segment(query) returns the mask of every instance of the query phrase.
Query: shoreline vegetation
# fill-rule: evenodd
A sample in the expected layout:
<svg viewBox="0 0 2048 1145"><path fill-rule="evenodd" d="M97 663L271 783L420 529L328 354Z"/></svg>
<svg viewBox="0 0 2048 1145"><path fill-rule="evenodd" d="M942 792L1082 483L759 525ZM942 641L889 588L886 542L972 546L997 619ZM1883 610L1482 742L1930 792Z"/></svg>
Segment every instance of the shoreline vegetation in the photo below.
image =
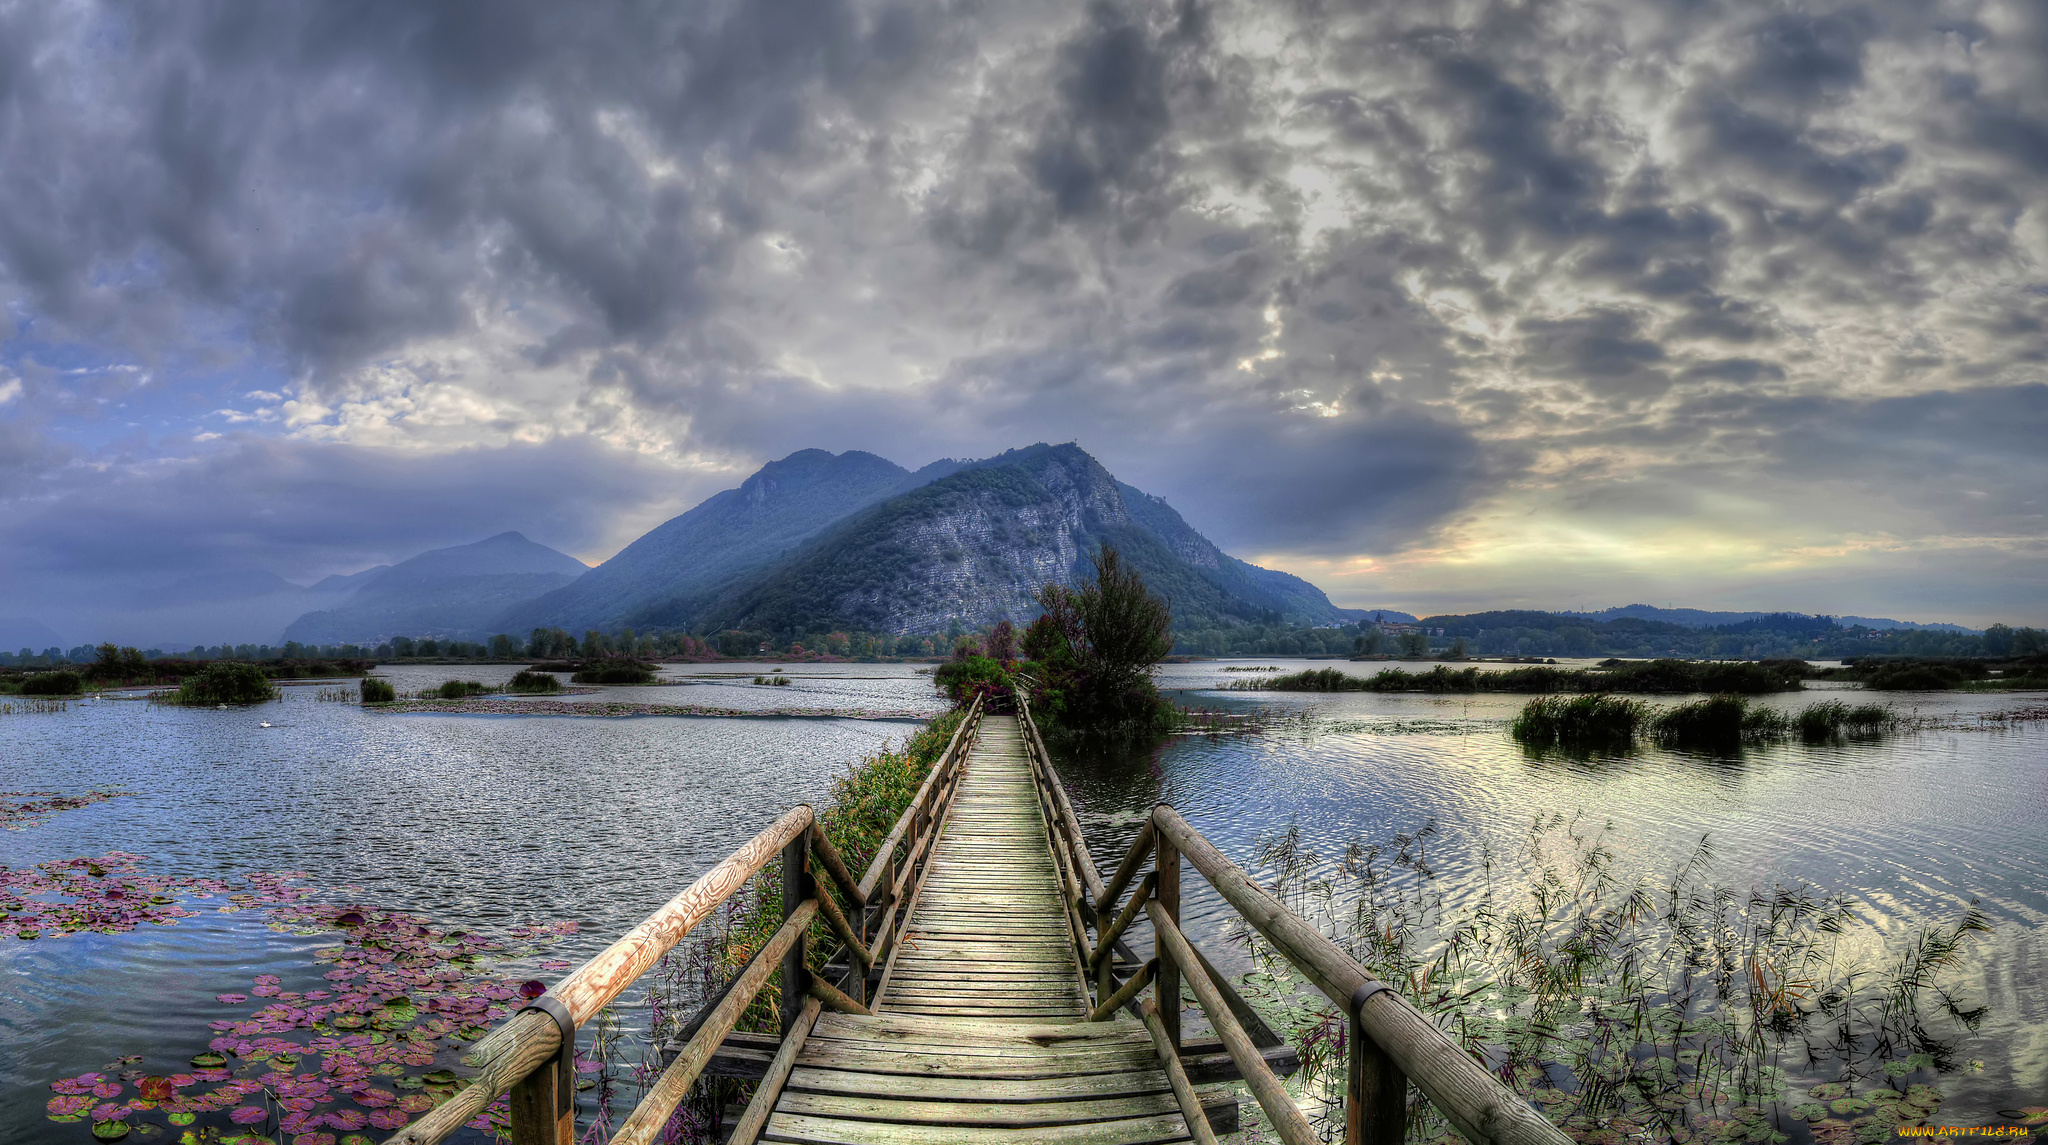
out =
<svg viewBox="0 0 2048 1145"><path fill-rule="evenodd" d="M1277 677L1235 680L1228 683L1228 690L1261 691L1463 693L1592 693L1625 692L1655 694L1725 693L1758 694L1799 690L1806 665L1796 661L1743 662L1655 661L1611 661L1591 670L1535 666L1488 672L1472 667L1457 670L1440 664L1428 672L1407 672L1389 667L1370 677L1355 676L1334 668L1310 669Z"/></svg>
<svg viewBox="0 0 2048 1145"><path fill-rule="evenodd" d="M1554 814L1532 816L1520 847L1486 857L1485 891L1476 903L1453 904L1431 853L1436 823L1376 843L1354 839L1333 856L1316 853L1297 825L1262 839L1260 861L1281 901L1448 1030L1545 1115L1582 1141L1782 1142L1795 1121L1818 1143L1891 1140L1901 1127L1926 1125L1937 1114L1960 1035L1979 1026L1989 1006L1960 995L1968 960L1991 925L1973 906L1951 920L1932 920L1876 951L1856 940L1868 930L1850 899L1805 882L1741 889L1714 881L1714 855L1707 838L1666 878L1624 876L1613 831ZM1253 1000L1292 1030L1309 1092L1326 1102L1326 1117L1340 1118L1346 1018L1298 983L1283 960L1254 937ZM1434 1105L1411 1094L1409 1140L1456 1140ZM2048 1119L2048 1109L2024 1112L2028 1125Z"/></svg>

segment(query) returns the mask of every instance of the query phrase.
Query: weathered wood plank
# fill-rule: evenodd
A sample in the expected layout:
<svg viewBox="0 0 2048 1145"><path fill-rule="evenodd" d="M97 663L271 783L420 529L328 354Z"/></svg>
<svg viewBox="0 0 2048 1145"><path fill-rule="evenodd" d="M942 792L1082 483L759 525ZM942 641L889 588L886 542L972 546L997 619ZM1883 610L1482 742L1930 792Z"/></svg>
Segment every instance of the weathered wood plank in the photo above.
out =
<svg viewBox="0 0 2048 1145"><path fill-rule="evenodd" d="M995 1103L875 1097L787 1091L777 1106L778 1114L784 1113L919 1125L974 1126L1055 1126L1156 1117L1180 1112L1172 1093L1089 1098L1053 1102Z"/></svg>
<svg viewBox="0 0 2048 1145"><path fill-rule="evenodd" d="M1153 1145L1190 1140L1180 1114L1118 1122L1101 1122L1084 1125L1023 1128L940 1126L919 1126L844 1120L778 1112L771 1119L763 1140L824 1145L985 1145L1028 1142L1046 1145Z"/></svg>

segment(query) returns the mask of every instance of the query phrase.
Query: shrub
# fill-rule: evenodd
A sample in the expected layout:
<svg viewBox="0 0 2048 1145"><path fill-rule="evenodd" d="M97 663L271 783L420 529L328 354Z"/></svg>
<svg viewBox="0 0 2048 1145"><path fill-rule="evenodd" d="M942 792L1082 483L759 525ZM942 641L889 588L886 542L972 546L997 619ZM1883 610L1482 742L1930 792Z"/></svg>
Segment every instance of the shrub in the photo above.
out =
<svg viewBox="0 0 2048 1145"><path fill-rule="evenodd" d="M393 686L386 680L366 676L360 682L361 703L388 703L396 700L396 692Z"/></svg>
<svg viewBox="0 0 2048 1145"><path fill-rule="evenodd" d="M1866 687L1876 690L1913 691L1950 690L1965 681L1966 675L1962 670L1946 665L1922 664L1897 664L1880 667L1865 679Z"/></svg>
<svg viewBox="0 0 2048 1145"><path fill-rule="evenodd" d="M441 699L461 699L471 696L488 694L491 690L489 686L477 681L448 680L441 684L436 691Z"/></svg>
<svg viewBox="0 0 2048 1145"><path fill-rule="evenodd" d="M655 673L650 665L628 660L607 660L603 661L587 661L576 671L572 679L574 683L616 685L645 684L655 680Z"/></svg>
<svg viewBox="0 0 2048 1145"><path fill-rule="evenodd" d="M1576 696L1548 696L1529 701L1509 728L1515 739L1534 748L1557 746L1575 749L1620 748L1629 746L1648 714L1644 703L1599 693Z"/></svg>
<svg viewBox="0 0 2048 1145"><path fill-rule="evenodd" d="M220 661L210 665L203 671L182 681L177 696L177 702L188 704L230 704L245 705L263 702L276 698L276 690L262 670L253 664L236 661Z"/></svg>
<svg viewBox="0 0 2048 1145"><path fill-rule="evenodd" d="M935 670L933 680L935 687L946 695L957 706L965 708L977 693L986 694L989 702L1007 698L1012 681L1002 665L991 659L979 655L950 660Z"/></svg>
<svg viewBox="0 0 2048 1145"><path fill-rule="evenodd" d="M69 670L58 670L31 675L21 683L20 694L34 696L67 696L80 693L83 689L83 679L79 673Z"/></svg>
<svg viewBox="0 0 2048 1145"><path fill-rule="evenodd" d="M552 694L561 692L564 688L559 678L551 673L529 670L522 670L514 675L507 685L507 691L520 694Z"/></svg>

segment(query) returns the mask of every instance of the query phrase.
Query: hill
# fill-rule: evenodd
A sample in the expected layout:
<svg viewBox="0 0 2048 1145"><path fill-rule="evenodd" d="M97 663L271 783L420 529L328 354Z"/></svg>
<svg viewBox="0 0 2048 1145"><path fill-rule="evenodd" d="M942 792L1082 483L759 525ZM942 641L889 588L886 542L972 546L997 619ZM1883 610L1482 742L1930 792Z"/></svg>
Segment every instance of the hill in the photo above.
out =
<svg viewBox="0 0 2048 1145"><path fill-rule="evenodd" d="M1035 592L1046 581L1074 583L1090 574L1088 555L1103 543L1117 546L1153 589L1170 599L1178 628L1257 623L1330 624L1352 618L1306 581L1231 558L1194 530L1167 503L1121 483L1077 445L1038 445L960 466L956 471L884 499L832 526L759 575L735 584L699 610L689 602L641 613L641 622L653 627L689 625L703 630L826 631L841 628L893 633L931 633L977 627L1007 618L1022 624L1036 615Z"/></svg>
<svg viewBox="0 0 2048 1145"><path fill-rule="evenodd" d="M824 450L807 449L766 465L737 488L721 492L645 534L612 558L570 584L503 611L491 621L493 630L522 634L536 627L558 627L579 632L587 628L651 627L655 617L688 618L737 578L761 568L827 526L887 496L920 483L920 475L951 473L959 463L939 462L915 474L873 454L853 450L836 456Z"/></svg>
<svg viewBox="0 0 2048 1145"><path fill-rule="evenodd" d="M387 568L323 582L341 581L347 592L333 607L302 614L285 629L283 639L313 645L354 643L373 645L397 635L475 640L491 635L493 621L509 607L574 582L589 569L574 558L510 531L476 543L430 551Z"/></svg>

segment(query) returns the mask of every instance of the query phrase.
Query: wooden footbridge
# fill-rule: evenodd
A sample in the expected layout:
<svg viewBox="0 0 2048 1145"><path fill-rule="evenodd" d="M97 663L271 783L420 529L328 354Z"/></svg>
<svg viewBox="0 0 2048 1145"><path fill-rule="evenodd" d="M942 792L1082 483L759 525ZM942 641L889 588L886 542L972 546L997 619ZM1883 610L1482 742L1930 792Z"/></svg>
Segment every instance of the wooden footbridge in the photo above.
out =
<svg viewBox="0 0 2048 1145"><path fill-rule="evenodd" d="M1182 865L1191 866L1349 1019L1344 1136L1349 1145L1394 1145L1405 1137L1411 1083L1474 1143L1563 1145L1568 1139L1406 1001L1270 896L1166 805L1156 808L1117 871L1103 881L1025 704L1013 715L986 713L978 699L862 879L855 880L805 805L793 809L627 934L474 1046L475 1081L388 1144L434 1145L509 1091L514 1145L575 1145L574 1033L751 878L780 856L784 926L680 1032L657 1081L609 1139L615 1145L653 1145L700 1076L740 1077L755 1085L728 1141L852 1145L1038 1142L1078 1145L1213 1142L1235 1130L1236 1091L1198 1091L1197 1084L1242 1080L1286 1145L1319 1145L1323 1140L1280 1081L1297 1066L1293 1055L1178 928ZM780 1036L734 1033L738 1018L772 976L782 988ZM839 945L820 972L808 969L807 937L820 921ZM1214 1033L1203 1039L1183 1037L1183 1011L1190 995ZM1142 958L1126 943L1147 928L1152 952Z"/></svg>

